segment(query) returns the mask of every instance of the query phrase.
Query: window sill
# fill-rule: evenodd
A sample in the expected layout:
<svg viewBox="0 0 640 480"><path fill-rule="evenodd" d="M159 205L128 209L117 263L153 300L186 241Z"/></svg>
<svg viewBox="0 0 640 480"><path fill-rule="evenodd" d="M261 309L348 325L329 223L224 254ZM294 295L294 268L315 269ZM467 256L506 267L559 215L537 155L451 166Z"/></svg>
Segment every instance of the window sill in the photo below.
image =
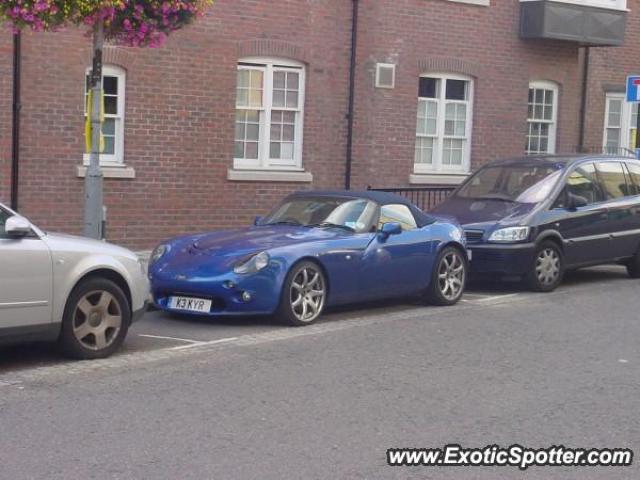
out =
<svg viewBox="0 0 640 480"><path fill-rule="evenodd" d="M273 182L290 182L309 183L313 181L313 177L310 172L300 171L286 171L264 170L247 170L229 169L227 173L227 179L231 181L237 181L258 182L262 181Z"/></svg>
<svg viewBox="0 0 640 480"><path fill-rule="evenodd" d="M131 167L121 166L102 166L101 169L104 178L128 179L132 179L136 178L135 169ZM87 168L86 166L76 166L76 176L80 178L84 178L86 176Z"/></svg>
<svg viewBox="0 0 640 480"><path fill-rule="evenodd" d="M459 3L463 3L481 6L489 6L490 4L490 0L448 0L450 1Z"/></svg>
<svg viewBox="0 0 640 480"><path fill-rule="evenodd" d="M468 176L468 174L446 174L435 173L431 174L411 174L409 178L409 184L428 184L451 185L460 185Z"/></svg>

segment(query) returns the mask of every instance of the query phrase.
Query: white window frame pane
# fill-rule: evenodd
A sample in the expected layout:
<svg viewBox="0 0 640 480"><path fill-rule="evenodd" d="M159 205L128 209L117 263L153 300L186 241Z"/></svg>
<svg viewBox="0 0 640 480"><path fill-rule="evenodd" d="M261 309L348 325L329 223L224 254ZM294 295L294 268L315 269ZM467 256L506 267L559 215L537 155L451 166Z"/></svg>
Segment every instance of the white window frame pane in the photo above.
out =
<svg viewBox="0 0 640 480"><path fill-rule="evenodd" d="M104 118L111 118L115 119L115 131L114 154L100 154L100 165L107 167L120 167L124 166L124 135L126 96L126 72L123 68L113 65L103 65L103 77L115 77L118 79L117 102L117 114L105 114ZM83 165L88 166L90 162L90 155L84 152L83 157ZM84 113L86 121L86 106L87 94L85 85L85 90L83 98L84 104ZM90 67L85 73L85 77L91 73Z"/></svg>
<svg viewBox="0 0 640 480"><path fill-rule="evenodd" d="M432 164L419 163L414 160L414 172L418 174L423 173L470 173L471 150L474 97L474 81L472 77L463 75L442 73L425 73L419 78L433 78L438 79L436 98L424 98L418 97L418 103L423 100L435 102L437 107L436 135L421 135L417 133L416 137L424 137L433 138ZM465 105L466 109L465 126L465 132L463 136L455 135L455 123L453 135L447 135L445 130L446 120L446 108L447 104ZM463 140L462 161L460 165L444 164L444 147L445 139ZM461 80L467 82L467 100L446 100L446 84L447 80ZM416 152L413 159L421 158L420 154Z"/></svg>
<svg viewBox="0 0 640 480"><path fill-rule="evenodd" d="M633 119L633 110L635 104L627 102L623 93L607 93L605 97L605 112L603 134L603 149L610 148L620 149L625 148L634 151L636 146L630 143L633 139L633 131L637 128ZM611 126L609 123L610 106L612 101L621 101L620 126ZM618 131L618 135L619 141L616 147L607 147L609 140L609 129L614 129ZM617 154L622 152L608 150Z"/></svg>
<svg viewBox="0 0 640 480"><path fill-rule="evenodd" d="M243 89L247 91L247 105L238 106L236 102L236 109L260 110L264 108L265 96L265 82L266 70L263 66L243 65L238 65L238 71L258 71L262 72L263 77L262 94L262 104L259 106L250 104L251 80L249 80L249 87ZM236 80L236 96L238 91L237 78ZM237 103L237 96L236 101Z"/></svg>
<svg viewBox="0 0 640 480"><path fill-rule="evenodd" d="M251 169L260 168L262 164L261 159L264 147L264 137L267 130L266 105L267 100L266 96L267 80L268 75L266 66L262 65L254 65L253 62L245 62L252 65L248 65L240 64L236 67L238 71L246 70L251 71L258 71L262 72L263 83L262 88L262 106L238 106L236 103L236 111L259 111L259 127L258 150L258 158L234 158L234 168L240 168L235 165L240 163L243 168L249 168ZM246 153L246 141L243 150ZM236 93L237 91L237 82L236 84ZM235 144L234 146L234 154L235 152ZM245 129L247 124L245 122ZM246 139L246 131L245 136Z"/></svg>
<svg viewBox="0 0 640 480"><path fill-rule="evenodd" d="M234 158L234 169L271 170L302 171L302 161L304 118L305 90L306 82L305 77L306 71L302 63L276 58L250 57L239 59L238 69L260 69L264 70L263 81L263 103L260 116L260 133L258 159ZM294 125L294 140L293 145L294 153L292 159L280 158L271 158L271 121L273 111L282 111L293 112L295 116ZM298 107L273 107L273 100L274 87L273 81L275 72L292 72L298 74ZM257 110L253 107L235 107L239 109ZM286 106L286 93L289 89L285 89L285 104Z"/></svg>
<svg viewBox="0 0 640 480"><path fill-rule="evenodd" d="M530 81L527 97L527 127L525 139L526 143L525 154L554 154L556 150L558 116L559 88L556 83L547 81ZM537 140L538 148L532 151L531 148L531 128L535 125L543 126L542 124L548 125L548 135L544 136L539 134L534 136ZM544 119L544 110L547 103L547 91L553 92L552 115L551 119ZM533 97L533 103L529 103L528 99L532 90L539 91L543 91L542 103L537 103L535 91ZM547 150L539 150L540 140L546 137L547 141ZM535 106L542 106L542 115L540 118L536 117ZM533 106L533 117L528 113L531 106Z"/></svg>

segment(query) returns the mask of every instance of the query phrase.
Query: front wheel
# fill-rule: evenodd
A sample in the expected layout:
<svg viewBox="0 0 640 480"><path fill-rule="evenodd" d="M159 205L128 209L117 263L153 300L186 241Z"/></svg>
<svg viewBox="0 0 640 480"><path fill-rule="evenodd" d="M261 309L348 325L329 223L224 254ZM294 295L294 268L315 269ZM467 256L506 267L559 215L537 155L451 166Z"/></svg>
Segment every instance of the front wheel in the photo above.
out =
<svg viewBox="0 0 640 480"><path fill-rule="evenodd" d="M69 297L65 309L59 341L59 345L63 353L73 358L82 359L94 359L108 357L118 349L123 342L131 321L131 310L126 297L120 288L114 283L107 279L95 277L83 281L76 286Z"/></svg>
<svg viewBox="0 0 640 480"><path fill-rule="evenodd" d="M445 306L455 305L461 298L465 288L467 276L467 262L460 250L454 247L446 247L438 256L435 263L430 284L426 294L426 301L432 305Z"/></svg>
<svg viewBox="0 0 640 480"><path fill-rule="evenodd" d="M304 261L295 265L288 274L284 283L279 306L276 314L278 318L288 325L297 326L308 325L316 321L323 311L327 294L327 286L325 277L321 269L316 263L309 261Z"/></svg>
<svg viewBox="0 0 640 480"><path fill-rule="evenodd" d="M561 283L564 271L564 265L562 252L556 243L548 241L541 243L537 248L534 255L533 265L531 265L530 270L526 277L526 283L531 290L539 292L549 292L555 290Z"/></svg>

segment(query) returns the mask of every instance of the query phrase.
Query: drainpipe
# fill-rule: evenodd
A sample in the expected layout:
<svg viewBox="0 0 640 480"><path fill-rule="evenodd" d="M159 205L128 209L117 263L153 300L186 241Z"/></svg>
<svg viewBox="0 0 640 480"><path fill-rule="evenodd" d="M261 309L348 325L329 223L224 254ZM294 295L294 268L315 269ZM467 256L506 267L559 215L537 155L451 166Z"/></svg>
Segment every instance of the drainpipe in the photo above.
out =
<svg viewBox="0 0 640 480"><path fill-rule="evenodd" d="M345 189L350 191L351 185L351 175L352 165L353 143L354 109L355 91L356 60L359 4L358 0L353 0L352 14L351 37L350 71L349 86L348 112L347 117L348 121L347 138L347 146L345 172Z"/></svg>
<svg viewBox="0 0 640 480"><path fill-rule="evenodd" d="M578 149L579 153L583 153L585 146L585 140L586 118L587 113L586 109L587 105L588 83L590 55L590 47L584 47L583 64L582 74L581 97L580 109L579 130Z"/></svg>
<svg viewBox="0 0 640 480"><path fill-rule="evenodd" d="M11 174L11 209L18 211L19 178L19 164L20 142L20 118L21 102L20 98L21 90L21 32L15 32L13 39L13 93L12 116L12 151Z"/></svg>

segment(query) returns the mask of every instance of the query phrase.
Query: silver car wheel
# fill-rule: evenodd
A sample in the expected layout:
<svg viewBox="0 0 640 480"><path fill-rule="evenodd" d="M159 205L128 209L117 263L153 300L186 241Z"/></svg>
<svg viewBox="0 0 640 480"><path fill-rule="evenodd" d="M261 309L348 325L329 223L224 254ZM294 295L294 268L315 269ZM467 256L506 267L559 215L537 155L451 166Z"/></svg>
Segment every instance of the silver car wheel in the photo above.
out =
<svg viewBox="0 0 640 480"><path fill-rule="evenodd" d="M454 301L462 295L465 283L466 271L464 262L460 254L456 251L452 251L441 259L438 269L438 282L441 294L445 298L450 301Z"/></svg>
<svg viewBox="0 0 640 480"><path fill-rule="evenodd" d="M540 284L547 286L555 283L560 275L560 257L557 251L552 248L546 248L541 250L536 260L536 275Z"/></svg>
<svg viewBox="0 0 640 480"><path fill-rule="evenodd" d="M299 321L307 323L314 321L320 314L324 305L326 294L326 290L324 282L323 275L319 269L310 266L306 266L298 271L291 282L290 296L291 308L294 314Z"/></svg>
<svg viewBox="0 0 640 480"><path fill-rule="evenodd" d="M97 290L88 293L79 300L74 311L72 323L74 336L83 347L96 351L102 350L109 347L115 341L122 326L123 318L121 305L113 295L107 291Z"/></svg>

